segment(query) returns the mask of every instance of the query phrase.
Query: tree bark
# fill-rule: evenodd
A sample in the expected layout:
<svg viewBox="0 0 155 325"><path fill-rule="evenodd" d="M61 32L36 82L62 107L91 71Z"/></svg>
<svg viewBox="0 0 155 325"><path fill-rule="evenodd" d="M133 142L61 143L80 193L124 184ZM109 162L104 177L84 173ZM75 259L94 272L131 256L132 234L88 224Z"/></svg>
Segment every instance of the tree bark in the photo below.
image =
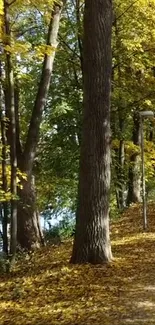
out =
<svg viewBox="0 0 155 325"><path fill-rule="evenodd" d="M8 189L7 174L7 142L6 131L5 114L3 106L3 98L2 79L2 65L0 61L0 106L0 117L1 133L2 153L2 188L5 194L6 194ZM7 257L8 253L8 235L7 231L8 227L8 202L6 201L4 201L1 205L2 226L3 240L3 251L6 255Z"/></svg>
<svg viewBox="0 0 155 325"><path fill-rule="evenodd" d="M56 50L58 44L57 39L62 9L61 5L56 4L53 9L49 26L47 41L47 45L53 46L53 49L51 55L45 55L42 71L41 77L33 109L29 128L27 137L23 157L24 155L23 163L25 171L29 174L32 172L32 169L39 137L39 133L43 110L45 106L49 88L52 74L54 61Z"/></svg>
<svg viewBox="0 0 155 325"><path fill-rule="evenodd" d="M80 8L81 4L81 0L76 0L75 5L76 9L76 13L77 27L77 37L79 50L80 56L80 61L81 67L82 77L83 75L83 43L82 36L81 19L81 13Z"/></svg>
<svg viewBox="0 0 155 325"><path fill-rule="evenodd" d="M36 200L34 187L32 184L32 177L33 165L39 138L39 133L42 116L46 101L49 89L56 49L58 44L57 39L62 9L62 5L58 4L55 4L52 13L48 31L47 44L53 47L52 55L45 55L42 71L41 77L36 98L33 109L29 128L24 150L22 154L18 153L18 166L21 171L27 175L27 180L22 182L23 188L18 190L19 197L20 199L18 205L18 229L17 236L19 244L22 248L30 250L38 247L43 240L41 229L39 225L38 218L38 212L36 206Z"/></svg>
<svg viewBox="0 0 155 325"><path fill-rule="evenodd" d="M28 251L33 250L40 247L41 242L42 244L43 238L40 226L38 223L38 219L36 201L35 185L34 185L32 176L29 176L29 179L25 180L22 181L22 189L18 189L18 194L20 198L18 205L17 233L18 243L20 244L21 248L28 250Z"/></svg>
<svg viewBox="0 0 155 325"><path fill-rule="evenodd" d="M17 202L16 204L17 196L17 184L16 180L17 168L16 142L16 127L15 112L14 89L14 82L12 62L11 54L7 52L5 54L6 61L5 59L5 71L7 90L7 94L8 98L5 104L6 106L6 110L9 121L8 131L9 137L8 139L10 147L10 154L11 176L11 183L10 185L12 198L11 199L11 222L10 241L10 245L11 263L13 263L15 258L17 242ZM9 6L8 2L4 0L4 30L7 37L7 45L11 46L11 36L10 23Z"/></svg>
<svg viewBox="0 0 155 325"><path fill-rule="evenodd" d="M116 193L117 205L120 210L123 210L126 204L125 193L126 188L125 171L124 167L125 163L125 154L124 141L124 137L125 121L126 115L124 99L122 96L122 76L121 63L120 54L116 53L117 74L116 75L118 87L118 98L119 98L117 110L118 115L119 129L117 130L118 134L119 142L119 147L117 151L116 151L118 159L117 158L116 171L117 180L116 189ZM121 48L121 39L120 39L118 23L116 18L115 16L114 25L116 47L117 49Z"/></svg>
<svg viewBox="0 0 155 325"><path fill-rule="evenodd" d="M7 193L8 186L7 181L7 163L6 165L7 155L6 148L7 146L6 129L4 117L2 110L2 106L1 108L0 113L1 135L2 149L2 188L5 194ZM8 224L8 202L6 201L5 200L2 204L2 219L3 245L3 251L7 256L8 254L8 236L7 232ZM2 89L0 89L0 94L1 106L2 104ZM1 76L1 66L0 68L0 78Z"/></svg>
<svg viewBox="0 0 155 325"><path fill-rule="evenodd" d="M140 150L141 136L141 128L140 121L139 112L135 112L133 118L133 142L137 147L138 145L136 152L135 152L131 155L129 168L128 177L128 190L127 205L129 205L132 203L141 202L141 170L140 172L141 164ZM139 146L139 151L138 149Z"/></svg>
<svg viewBox="0 0 155 325"><path fill-rule="evenodd" d="M125 157L125 150L124 141L122 138L119 142L118 159L118 164L116 168L117 178L117 204L119 209L122 210L124 209L126 204L125 195L125 188L126 190L125 182L126 184L125 177L124 169Z"/></svg>
<svg viewBox="0 0 155 325"><path fill-rule="evenodd" d="M72 255L71 260L72 263L84 263L88 262L93 264L104 263L110 261L112 257L109 233L109 200L110 178L110 104L111 72L111 40L112 18L112 4L111 0L85 0L84 29L84 60L83 64L84 74L84 101L83 124L80 164L79 186L78 203L76 225L76 230Z"/></svg>

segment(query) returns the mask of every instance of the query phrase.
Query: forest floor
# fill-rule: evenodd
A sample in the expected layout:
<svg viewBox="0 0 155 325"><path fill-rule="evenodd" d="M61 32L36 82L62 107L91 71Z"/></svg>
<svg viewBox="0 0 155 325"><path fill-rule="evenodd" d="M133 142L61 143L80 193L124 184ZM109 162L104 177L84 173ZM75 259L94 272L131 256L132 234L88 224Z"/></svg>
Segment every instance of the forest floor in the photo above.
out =
<svg viewBox="0 0 155 325"><path fill-rule="evenodd" d="M114 259L111 264L102 266L98 265L94 266L89 265L79 266L74 266L69 264L69 260L72 248L72 241L67 241L63 243L58 247L48 246L29 257L28 256L18 262L15 269L10 275L0 275L0 325L99 325L155 325L155 205L149 205L148 212L148 231L143 233L141 208L138 206L134 206L127 210L121 218L113 223L111 227L112 248Z"/></svg>

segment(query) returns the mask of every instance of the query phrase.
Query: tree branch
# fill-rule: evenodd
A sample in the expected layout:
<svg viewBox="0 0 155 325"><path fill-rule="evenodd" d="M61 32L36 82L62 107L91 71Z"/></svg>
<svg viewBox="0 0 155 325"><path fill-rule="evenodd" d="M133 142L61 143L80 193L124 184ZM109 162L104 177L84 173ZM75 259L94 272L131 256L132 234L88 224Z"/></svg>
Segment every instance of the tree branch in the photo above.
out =
<svg viewBox="0 0 155 325"><path fill-rule="evenodd" d="M16 2L16 0L13 0L9 3L8 1L8 6L10 6Z"/></svg>
<svg viewBox="0 0 155 325"><path fill-rule="evenodd" d="M80 55L80 61L81 65L82 77L83 75L83 43L81 35L81 19L80 4L80 0L76 0L76 12L77 28L77 36L79 49Z"/></svg>
<svg viewBox="0 0 155 325"><path fill-rule="evenodd" d="M19 86L17 77L15 77L15 83L14 94L15 108L15 112L16 128L16 143L17 159L19 160L22 154L22 148L20 140L20 133L19 116L19 109L20 93Z"/></svg>
<svg viewBox="0 0 155 325"><path fill-rule="evenodd" d="M58 33L61 14L62 6L55 4L53 9L49 26L47 41L46 45L50 45L54 48L50 55L45 55L43 64L41 77L36 98L33 109L30 123L26 142L24 151L23 160L23 167L25 171L29 174L31 174L32 169L39 137L39 132L42 116L43 110L45 106L49 88L50 84L51 77L53 69L53 65L57 46L58 45L57 40Z"/></svg>

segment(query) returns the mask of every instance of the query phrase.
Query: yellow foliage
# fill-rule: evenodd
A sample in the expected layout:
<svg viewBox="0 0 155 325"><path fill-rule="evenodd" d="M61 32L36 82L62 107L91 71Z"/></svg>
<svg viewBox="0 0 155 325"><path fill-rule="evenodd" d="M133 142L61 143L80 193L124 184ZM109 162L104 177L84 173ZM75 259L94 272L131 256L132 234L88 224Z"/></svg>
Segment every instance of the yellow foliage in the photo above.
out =
<svg viewBox="0 0 155 325"><path fill-rule="evenodd" d="M5 51L12 54L22 54L26 53L30 50L31 46L29 43L21 42L17 41L19 42L14 42L13 44L4 46Z"/></svg>
<svg viewBox="0 0 155 325"><path fill-rule="evenodd" d="M92 325L125 325L130 324L137 325L154 324L154 308L155 302L154 279L154 264L155 256L154 243L155 221L155 205L150 205L148 209L148 219L149 227L147 233L143 233L142 223L142 207L135 205L126 211L122 218L111 226L112 247L114 256L114 261L110 264L101 266L101 265L92 266L88 264L84 265L70 265L68 261L70 257L72 248L72 241L63 242L60 247L50 246L46 247L32 255L28 255L17 263L16 267L12 274L1 276L0 280L0 324L21 325L83 325L87 324Z"/></svg>
<svg viewBox="0 0 155 325"><path fill-rule="evenodd" d="M4 192L2 189L2 167L0 164L0 202L9 201L13 198L10 191L10 185L11 173L11 169L9 164L6 169L7 177L8 188L7 192ZM22 172L18 169L17 172L17 177L16 179L18 188L22 188L22 180L26 180L27 179L27 175L26 174Z"/></svg>
<svg viewBox="0 0 155 325"><path fill-rule="evenodd" d="M10 201L11 199L11 195L10 191L6 192L4 192L1 188L0 191L0 202Z"/></svg>
<svg viewBox="0 0 155 325"><path fill-rule="evenodd" d="M41 12L44 18L48 23L51 16L52 9L55 1L53 0L47 0L43 1L41 0L25 1L17 0L13 2L12 3L9 10L9 11L11 19L16 20L16 14L23 14L23 16L26 11L29 11L33 9L37 9ZM13 32L11 36L5 35L3 26L4 22L3 15L4 14L3 9L3 0L0 0L0 38L2 41L3 45L3 49L8 53L17 55L18 54L22 55L29 54L30 58L32 57L31 45L27 42L20 41L16 39L17 35L13 34ZM54 49L54 51L55 51L54 47L52 47L44 45L38 45L40 46L36 47L37 56L41 58L44 57L45 54L50 55ZM59 1L56 2L59 3Z"/></svg>
<svg viewBox="0 0 155 325"><path fill-rule="evenodd" d="M0 0L0 16L3 15L3 0Z"/></svg>
<svg viewBox="0 0 155 325"><path fill-rule="evenodd" d="M3 32L2 30L3 24L3 12L4 14L3 7L3 0L0 0L0 40Z"/></svg>
<svg viewBox="0 0 155 325"><path fill-rule="evenodd" d="M146 177L146 181L147 181L153 177L154 177L155 171L155 144L151 141L145 141L144 145L145 151L145 163Z"/></svg>
<svg viewBox="0 0 155 325"><path fill-rule="evenodd" d="M55 53L56 49L54 46L47 45L41 44L43 45L38 45L40 46L35 47L36 55L39 59L41 59L45 56L43 55L47 55L50 56L54 51Z"/></svg>
<svg viewBox="0 0 155 325"><path fill-rule="evenodd" d="M131 141L124 141L125 152L127 156L131 156L131 154L136 153L140 153L140 147L136 145ZM119 149L119 145L120 143L119 139L114 139L112 142L112 149L118 150Z"/></svg>

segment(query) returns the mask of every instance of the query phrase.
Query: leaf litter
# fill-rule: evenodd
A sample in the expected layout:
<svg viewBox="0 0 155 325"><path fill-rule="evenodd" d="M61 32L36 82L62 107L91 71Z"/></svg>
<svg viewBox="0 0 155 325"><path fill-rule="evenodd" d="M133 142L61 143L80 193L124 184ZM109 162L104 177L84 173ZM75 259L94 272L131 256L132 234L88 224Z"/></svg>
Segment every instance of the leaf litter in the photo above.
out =
<svg viewBox="0 0 155 325"><path fill-rule="evenodd" d="M70 240L64 242L58 247L52 245L45 247L31 255L29 259L22 259L18 261L14 270L10 275L0 275L0 325L93 325L146 325L153 325L155 321L155 205L151 204L148 207L148 228L147 232L143 233L142 207L139 205L134 205L125 211L121 218L111 224L111 230L112 248L114 259L110 264L104 265L70 265L69 261L72 249L72 241Z"/></svg>

